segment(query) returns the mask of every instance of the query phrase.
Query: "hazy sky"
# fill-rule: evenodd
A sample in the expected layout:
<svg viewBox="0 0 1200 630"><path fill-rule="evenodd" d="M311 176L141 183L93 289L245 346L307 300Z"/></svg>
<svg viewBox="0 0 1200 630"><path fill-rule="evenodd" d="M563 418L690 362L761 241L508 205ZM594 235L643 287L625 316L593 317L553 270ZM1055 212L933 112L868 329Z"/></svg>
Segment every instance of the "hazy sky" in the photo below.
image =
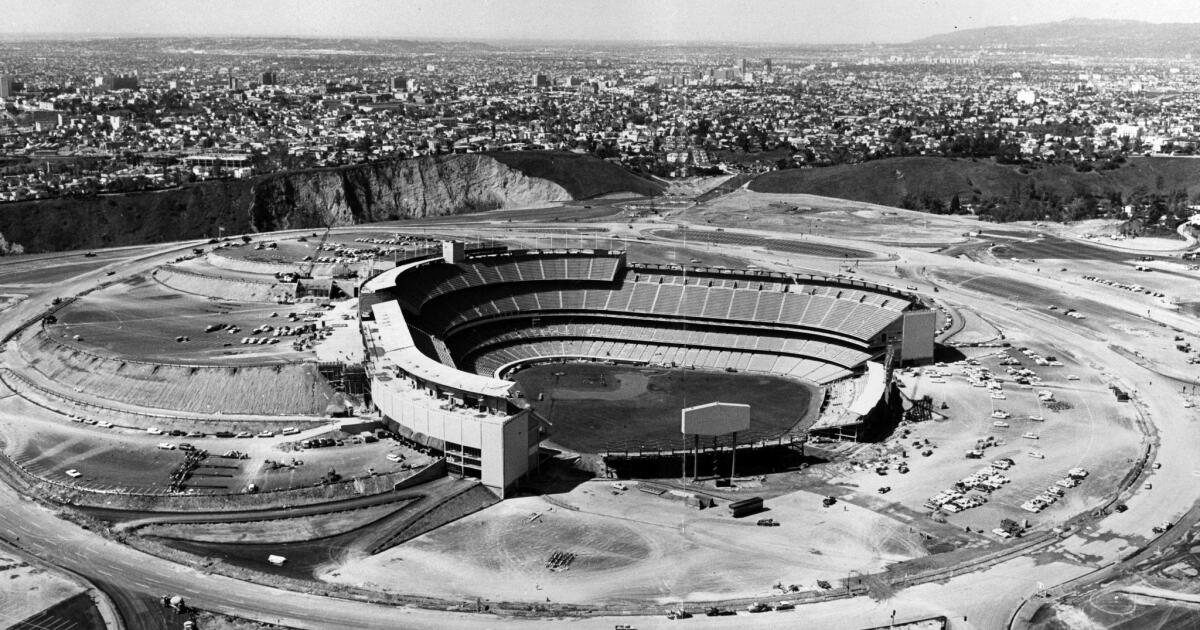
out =
<svg viewBox="0 0 1200 630"><path fill-rule="evenodd" d="M1200 1L1196 0L0 0L0 34L61 33L103 35L126 34L167 35L273 35L434 38L441 39L668 40L804 43L900 42L958 29L1007 24L1026 24L1078 17L1136 19L1157 22L1200 22Z"/></svg>

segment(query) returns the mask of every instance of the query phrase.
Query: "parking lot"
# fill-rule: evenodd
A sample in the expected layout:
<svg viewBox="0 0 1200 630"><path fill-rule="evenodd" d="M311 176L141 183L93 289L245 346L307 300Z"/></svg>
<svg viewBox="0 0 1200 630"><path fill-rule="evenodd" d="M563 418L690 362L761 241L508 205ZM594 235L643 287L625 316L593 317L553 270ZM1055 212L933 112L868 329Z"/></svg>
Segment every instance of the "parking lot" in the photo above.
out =
<svg viewBox="0 0 1200 630"><path fill-rule="evenodd" d="M315 322L306 313L312 310L312 306L222 302L172 291L145 277L139 277L90 294L56 313L57 323L47 327L47 332L64 343L105 354L125 356L133 359L169 363L235 364L292 361L304 355L292 350L292 342L299 338L295 333L282 337L278 344L240 344L242 337L271 337L275 328L298 328ZM264 326L272 326L272 331L264 334L251 332ZM218 324L220 329L208 330Z"/></svg>
<svg viewBox="0 0 1200 630"><path fill-rule="evenodd" d="M1005 537L994 533L1005 519L1047 530L1068 517L1103 502L1139 451L1140 436L1133 427L1132 412L1127 403L1118 403L1113 393L1093 370L1043 348L1029 347L1029 356L1017 350L979 349L969 361L906 371L901 375L907 396L931 395L937 419L906 426L884 445L865 447L845 476L832 480L859 487L854 494L872 502L887 501L904 510L922 514L994 538ZM1072 488L1060 484L1072 469L1087 470ZM877 490L890 488L883 496Z"/></svg>
<svg viewBox="0 0 1200 630"><path fill-rule="evenodd" d="M333 426L318 427L286 436L267 430L260 434L223 432L224 438L211 433L157 430L153 432L118 427L110 428L84 422L84 417L55 416L52 421L39 423L36 431L27 423L0 422L0 434L7 454L28 472L54 482L108 492L147 493L189 492L216 495L250 490L265 491L310 486L324 481L332 470L341 479L419 469L433 461L428 451L390 438L366 443L361 436L342 433ZM0 399L0 419L33 417L47 413L15 395ZM198 451L207 452L182 478L178 474ZM301 448L299 443L324 438L329 446Z"/></svg>

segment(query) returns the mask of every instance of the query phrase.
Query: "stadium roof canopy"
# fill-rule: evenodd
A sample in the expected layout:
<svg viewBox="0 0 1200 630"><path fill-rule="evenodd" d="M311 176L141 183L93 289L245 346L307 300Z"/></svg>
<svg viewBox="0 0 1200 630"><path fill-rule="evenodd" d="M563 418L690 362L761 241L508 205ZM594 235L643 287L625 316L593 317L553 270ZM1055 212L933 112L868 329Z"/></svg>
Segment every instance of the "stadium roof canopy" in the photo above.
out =
<svg viewBox="0 0 1200 630"><path fill-rule="evenodd" d="M378 327L381 345L386 357L403 372L453 390L493 397L507 398L515 386L513 382L460 371L425 355L416 345L398 303L391 301L377 304L372 307Z"/></svg>

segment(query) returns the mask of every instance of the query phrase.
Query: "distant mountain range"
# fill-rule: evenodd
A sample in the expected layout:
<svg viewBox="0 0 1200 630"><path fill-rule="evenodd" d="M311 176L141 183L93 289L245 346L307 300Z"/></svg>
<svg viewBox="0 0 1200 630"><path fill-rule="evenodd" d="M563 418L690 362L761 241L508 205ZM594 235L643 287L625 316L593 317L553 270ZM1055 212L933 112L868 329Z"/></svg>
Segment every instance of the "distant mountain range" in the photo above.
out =
<svg viewBox="0 0 1200 630"><path fill-rule="evenodd" d="M1181 56L1191 53L1200 53L1200 23L1156 23L1128 20L1074 18L1058 22L1012 26L999 26L961 30L932 36L911 43L924 46L935 45L958 47L1004 47L1021 49L1039 49L1074 50L1087 53L1109 53L1115 56Z"/></svg>

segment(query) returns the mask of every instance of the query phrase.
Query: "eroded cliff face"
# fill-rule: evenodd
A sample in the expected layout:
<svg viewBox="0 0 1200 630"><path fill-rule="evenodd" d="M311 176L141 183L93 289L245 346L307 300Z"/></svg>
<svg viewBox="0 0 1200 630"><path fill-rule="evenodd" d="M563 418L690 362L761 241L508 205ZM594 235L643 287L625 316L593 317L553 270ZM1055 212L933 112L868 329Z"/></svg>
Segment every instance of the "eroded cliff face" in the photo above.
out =
<svg viewBox="0 0 1200 630"><path fill-rule="evenodd" d="M265 177L253 187L251 214L256 228L262 231L327 225L340 226L379 221L474 212L502 208L527 206L572 199L566 188L547 180L530 177L489 157L480 155L457 155L401 161L377 163L349 168Z"/></svg>
<svg viewBox="0 0 1200 630"><path fill-rule="evenodd" d="M530 177L485 155L451 155L264 176L255 179L213 181L162 191L0 204L0 231L10 252L24 251L30 253L154 243L219 235L221 227L226 234L296 228L311 228L527 206L573 198L566 189L550 180Z"/></svg>

